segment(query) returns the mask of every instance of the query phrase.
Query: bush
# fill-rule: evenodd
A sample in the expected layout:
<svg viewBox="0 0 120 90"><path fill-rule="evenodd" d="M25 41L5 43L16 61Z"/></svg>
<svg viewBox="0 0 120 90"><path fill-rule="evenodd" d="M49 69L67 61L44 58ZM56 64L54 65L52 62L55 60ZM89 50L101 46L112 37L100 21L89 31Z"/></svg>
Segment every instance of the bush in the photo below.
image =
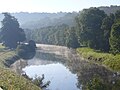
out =
<svg viewBox="0 0 120 90"><path fill-rule="evenodd" d="M34 41L32 40L31 39L27 45L26 44L18 45L17 50L16 49L17 55L21 58L26 59L30 59L34 57L36 52L35 49L36 51L36 45Z"/></svg>

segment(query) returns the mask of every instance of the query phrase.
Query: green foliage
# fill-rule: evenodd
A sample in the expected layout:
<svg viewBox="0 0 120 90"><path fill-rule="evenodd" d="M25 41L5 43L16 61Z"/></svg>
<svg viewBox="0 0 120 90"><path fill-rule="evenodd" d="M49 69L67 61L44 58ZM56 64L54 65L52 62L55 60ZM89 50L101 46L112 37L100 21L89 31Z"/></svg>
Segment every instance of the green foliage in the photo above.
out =
<svg viewBox="0 0 120 90"><path fill-rule="evenodd" d="M98 51L92 50L94 49L86 48L78 48L77 51L79 54L89 61L95 63L100 64L104 66L104 65L109 68L116 71L120 71L120 55L119 54L114 56L113 54L105 53Z"/></svg>
<svg viewBox="0 0 120 90"><path fill-rule="evenodd" d="M0 67L8 67L4 65L9 63L6 62L7 59L8 61L8 58L10 58L16 55L14 51L12 51L4 50L3 52L3 49L0 53Z"/></svg>
<svg viewBox="0 0 120 90"><path fill-rule="evenodd" d="M103 45L104 43L103 47L103 51L108 52L109 52L110 49L109 40L111 29L112 26L114 22L114 15L112 14L109 15L111 16L108 16L103 19L101 27L104 32L103 35Z"/></svg>
<svg viewBox="0 0 120 90"><path fill-rule="evenodd" d="M112 57L111 56L111 60L110 58L105 60L103 63L105 65L110 68L111 68L116 71L120 71L120 55L116 55Z"/></svg>
<svg viewBox="0 0 120 90"><path fill-rule="evenodd" d="M29 52L35 52L36 48L37 48L36 45L35 41L34 40L30 40L28 43L27 47L29 47L28 51L29 49Z"/></svg>
<svg viewBox="0 0 120 90"><path fill-rule="evenodd" d="M33 83L19 75L16 74L9 69L1 68L0 69L0 87L3 87L4 89L5 90L5 89L8 90L41 90L41 89L33 84Z"/></svg>
<svg viewBox="0 0 120 90"><path fill-rule="evenodd" d="M117 12L116 10L115 17L115 22L118 23L120 22L120 10L118 10Z"/></svg>
<svg viewBox="0 0 120 90"><path fill-rule="evenodd" d="M7 62L10 61L8 62L12 62L12 59L9 58L11 58L15 56L16 56L15 51L11 51L3 49L4 50L0 51L0 87L4 88L2 89L5 90L41 90L41 89L33 84L33 83L19 75L15 73L9 69L8 68L6 69L7 66L5 65L8 64L6 65L11 64ZM1 49L5 47L1 46L0 46Z"/></svg>
<svg viewBox="0 0 120 90"><path fill-rule="evenodd" d="M113 25L112 28L110 37L110 41L111 51L113 54L120 53L120 23L117 23Z"/></svg>
<svg viewBox="0 0 120 90"><path fill-rule="evenodd" d="M98 7L99 9L104 11L107 15L110 15L111 13L115 14L117 10L120 10L120 6L114 5L109 6L111 7L107 6L104 6Z"/></svg>
<svg viewBox="0 0 120 90"><path fill-rule="evenodd" d="M25 40L26 38L25 39L25 34L23 30L23 28L22 30L19 26L19 24L16 18L12 16L8 13L3 13L5 17L2 22L2 26L0 34L1 39L3 44L7 47L12 48L16 48L18 43L19 43Z"/></svg>
<svg viewBox="0 0 120 90"><path fill-rule="evenodd" d="M97 76L95 77L91 80L90 81L89 83L88 81L86 88L87 86L87 90L109 90L111 88L107 89L107 85L105 85L103 81L98 77Z"/></svg>
<svg viewBox="0 0 120 90"><path fill-rule="evenodd" d="M78 33L79 39L81 44L84 45L89 46L91 48L98 49L102 49L103 45L102 46L103 38L103 30L101 30L101 27L102 21L105 17L107 15L103 12L105 11L100 10L97 8L92 8L88 9L84 9L76 18L76 20L78 27Z"/></svg>
<svg viewBox="0 0 120 90"><path fill-rule="evenodd" d="M18 45L16 52L19 57L25 59L30 59L34 57L36 50L35 52L36 48L36 43L32 40L31 39L27 45L26 44Z"/></svg>
<svg viewBox="0 0 120 90"><path fill-rule="evenodd" d="M66 36L66 46L70 48L70 47L75 48L79 47L81 45L79 45L77 36L75 27L71 27L73 28L69 28L71 29L67 31Z"/></svg>
<svg viewBox="0 0 120 90"><path fill-rule="evenodd" d="M24 50L28 48L24 45L18 45L17 50L16 49L17 54L19 57L24 59L25 57L26 59L26 55L27 51L26 50Z"/></svg>
<svg viewBox="0 0 120 90"><path fill-rule="evenodd" d="M35 30L25 30L27 37L28 42L30 40L35 40L35 42L45 44L61 45L63 46L64 45L65 47L66 35L66 30L69 28L68 25L62 24L63 25L55 26L51 26L43 28L42 28Z"/></svg>

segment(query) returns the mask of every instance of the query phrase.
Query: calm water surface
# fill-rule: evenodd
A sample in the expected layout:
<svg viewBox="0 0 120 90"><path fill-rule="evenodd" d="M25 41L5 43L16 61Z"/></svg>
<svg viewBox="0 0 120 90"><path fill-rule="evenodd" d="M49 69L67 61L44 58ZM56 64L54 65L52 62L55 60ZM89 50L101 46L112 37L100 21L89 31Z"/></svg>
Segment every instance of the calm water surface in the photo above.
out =
<svg viewBox="0 0 120 90"><path fill-rule="evenodd" d="M67 49L66 47L56 46L42 45L40 49L37 52L34 58L30 60L27 61L27 66L21 70L25 71L28 76L33 78L37 75L38 76L42 76L43 73L45 75L45 79L44 82L49 81L51 82L48 88L46 89L51 90L87 90L85 89L92 90L120 90L120 73L111 71L102 66L96 64L90 63L84 60L77 55L75 51L71 49Z"/></svg>
<svg viewBox="0 0 120 90"><path fill-rule="evenodd" d="M72 73L66 66L64 62L61 61L67 59L65 58L61 55L57 55L52 53L41 52L40 49L38 52L37 50L36 56L32 59L28 61L28 67L27 65L24 69L23 67L23 71L25 71L28 76L33 78L37 75L38 76L42 76L43 73L45 75L45 79L44 82L50 81L51 82L49 86L48 85L48 90L80 90L77 87L77 75Z"/></svg>

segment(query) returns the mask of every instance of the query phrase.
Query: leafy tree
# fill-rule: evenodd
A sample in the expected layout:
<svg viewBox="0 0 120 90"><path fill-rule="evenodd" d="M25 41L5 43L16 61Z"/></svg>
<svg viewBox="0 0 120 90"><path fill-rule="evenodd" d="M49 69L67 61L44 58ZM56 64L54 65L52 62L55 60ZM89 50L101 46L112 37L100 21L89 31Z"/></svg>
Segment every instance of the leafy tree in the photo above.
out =
<svg viewBox="0 0 120 90"><path fill-rule="evenodd" d="M28 45L30 49L30 51L35 51L36 47L36 45L35 41L31 40L30 40L28 44Z"/></svg>
<svg viewBox="0 0 120 90"><path fill-rule="evenodd" d="M114 22L114 15L112 14L109 15L111 16L108 16L103 19L102 26L101 27L104 32L103 36L104 34L104 42L103 49L105 52L109 52L110 49L109 40L111 29L112 26Z"/></svg>
<svg viewBox="0 0 120 90"><path fill-rule="evenodd" d="M113 25L112 28L110 36L110 47L113 54L120 53L120 23L117 23Z"/></svg>
<svg viewBox="0 0 120 90"><path fill-rule="evenodd" d="M72 27L71 29L67 31L66 44L66 46L70 48L70 47L75 48L79 47L80 46L78 42L78 39L76 33L75 27Z"/></svg>
<svg viewBox="0 0 120 90"><path fill-rule="evenodd" d="M80 42L82 45L85 45L95 49L102 49L103 45L102 43L103 41L103 31L101 29L102 20L106 17L106 13L105 15L104 11L100 10L97 8L92 8L88 9L84 9L76 18L77 24L79 28L78 29L78 34Z"/></svg>
<svg viewBox="0 0 120 90"><path fill-rule="evenodd" d="M65 46L66 40L66 30L69 28L68 25L64 24L60 25L58 25L46 27L34 30L25 30L27 39L28 41L31 40L36 40L34 41L40 43L45 44L49 44L58 45Z"/></svg>
<svg viewBox="0 0 120 90"><path fill-rule="evenodd" d="M18 44L18 43L22 42L26 39L25 34L23 29L19 27L19 24L16 18L12 16L8 13L3 13L5 17L4 18L2 22L2 26L0 36L3 43L6 47L12 48L16 48Z"/></svg>
<svg viewBox="0 0 120 90"><path fill-rule="evenodd" d="M120 10L118 10L117 12L116 10L115 17L115 21L116 23L120 22Z"/></svg>

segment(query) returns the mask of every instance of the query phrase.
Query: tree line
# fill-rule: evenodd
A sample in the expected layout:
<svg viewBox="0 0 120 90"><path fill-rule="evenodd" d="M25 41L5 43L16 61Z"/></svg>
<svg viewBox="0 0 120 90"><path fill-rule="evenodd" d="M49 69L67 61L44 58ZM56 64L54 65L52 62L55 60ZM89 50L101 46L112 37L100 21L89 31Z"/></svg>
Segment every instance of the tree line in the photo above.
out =
<svg viewBox="0 0 120 90"><path fill-rule="evenodd" d="M80 38L79 41L80 45L86 46L92 48L96 50L100 50L106 52L118 53L120 52L120 11L118 11L114 14L111 13L110 15L105 14L105 12L101 10L100 10L97 8L90 8L88 9L84 9L76 18L77 24L78 38Z"/></svg>
<svg viewBox="0 0 120 90"><path fill-rule="evenodd" d="M76 20L75 26L71 26L64 24L52 26L45 27L43 28L30 30L28 29L24 30L21 28L20 27L18 22L16 18L12 16L8 13L3 13L5 17L2 22L2 26L0 34L0 38L2 43L7 47L12 48L16 48L20 43L24 41L26 42L30 40L34 40L38 43L46 44L50 44L66 46L70 48L84 47L82 46L93 48L91 49L99 50L105 52L111 52L114 54L119 53L120 51L120 10L116 11L116 13L112 13L108 15L102 10L101 10L98 8L91 8L87 9L82 10L84 11L79 12L77 16L75 18L75 22ZM27 41L26 39L27 37Z"/></svg>
<svg viewBox="0 0 120 90"><path fill-rule="evenodd" d="M108 15L102 10L101 10L98 8L88 8L90 9L85 9L79 13L78 14L75 18L76 23L74 27L71 27L65 24L55 26L51 26L42 28L35 30L25 30L28 39L32 39L37 40L35 41L39 43L50 44L61 45L70 47L75 48L82 46L84 46L92 48L96 50L99 50L105 52L119 53L120 51L120 10L116 11L116 13L111 13Z"/></svg>

